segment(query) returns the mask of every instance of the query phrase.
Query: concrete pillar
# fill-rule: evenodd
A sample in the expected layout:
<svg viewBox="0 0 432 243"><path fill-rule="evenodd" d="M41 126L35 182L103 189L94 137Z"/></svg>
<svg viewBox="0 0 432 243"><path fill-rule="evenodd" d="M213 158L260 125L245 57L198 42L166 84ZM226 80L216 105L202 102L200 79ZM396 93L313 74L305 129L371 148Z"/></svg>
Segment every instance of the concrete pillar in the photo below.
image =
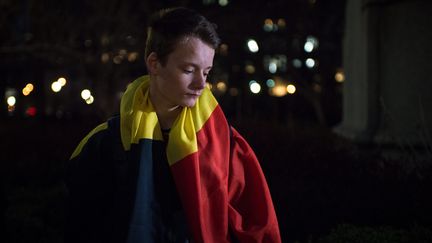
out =
<svg viewBox="0 0 432 243"><path fill-rule="evenodd" d="M432 123L432 0L347 0L346 11L346 20L344 46L344 66L346 78L344 85L343 121L336 131L359 142L387 144L403 143L422 146L426 144L432 145L431 137Z"/></svg>

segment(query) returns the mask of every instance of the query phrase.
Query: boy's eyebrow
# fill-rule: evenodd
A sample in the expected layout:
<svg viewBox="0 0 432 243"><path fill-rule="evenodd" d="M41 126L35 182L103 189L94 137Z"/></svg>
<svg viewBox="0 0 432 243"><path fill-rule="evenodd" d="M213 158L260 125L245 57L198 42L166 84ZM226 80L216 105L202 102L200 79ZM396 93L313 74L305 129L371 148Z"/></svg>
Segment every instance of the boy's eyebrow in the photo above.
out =
<svg viewBox="0 0 432 243"><path fill-rule="evenodd" d="M199 65L192 62L183 62L183 65L189 65L197 68L201 67ZM212 66L209 66L204 69L212 69Z"/></svg>

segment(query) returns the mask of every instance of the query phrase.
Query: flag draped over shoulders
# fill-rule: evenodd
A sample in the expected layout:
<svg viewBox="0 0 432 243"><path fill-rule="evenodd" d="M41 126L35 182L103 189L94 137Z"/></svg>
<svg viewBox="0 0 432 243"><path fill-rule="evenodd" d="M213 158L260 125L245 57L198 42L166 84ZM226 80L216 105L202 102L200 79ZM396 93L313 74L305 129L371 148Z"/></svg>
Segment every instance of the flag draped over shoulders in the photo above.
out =
<svg viewBox="0 0 432 243"><path fill-rule="evenodd" d="M266 181L256 156L248 144L236 130L229 126L221 109L210 90L206 88L193 107L189 108L184 107L171 128L166 146L166 157L186 218L191 237L194 242L281 242L276 215ZM131 83L124 94L121 102L120 115L120 134L121 144L125 152L135 149L134 144L139 144L141 140L160 141L164 140L155 110L149 98L149 76L144 76ZM72 158L78 157L89 142L89 138L100 130L106 129L106 125L101 125L87 136L73 153Z"/></svg>

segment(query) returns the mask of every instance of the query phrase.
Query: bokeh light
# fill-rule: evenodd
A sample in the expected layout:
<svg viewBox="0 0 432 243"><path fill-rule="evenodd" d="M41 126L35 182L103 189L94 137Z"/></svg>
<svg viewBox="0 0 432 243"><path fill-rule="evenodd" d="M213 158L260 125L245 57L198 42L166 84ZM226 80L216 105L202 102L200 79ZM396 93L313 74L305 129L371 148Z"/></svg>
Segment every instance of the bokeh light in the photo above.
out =
<svg viewBox="0 0 432 243"><path fill-rule="evenodd" d="M218 1L219 5L223 7L228 5L229 1L227 0L220 0Z"/></svg>
<svg viewBox="0 0 432 243"><path fill-rule="evenodd" d="M81 91L81 95L82 99L86 100L90 98L91 96L91 94L90 90L86 89L85 89Z"/></svg>
<svg viewBox="0 0 432 243"><path fill-rule="evenodd" d="M286 89L289 94L294 94L296 92L296 88L295 85L291 84L288 84Z"/></svg>
<svg viewBox="0 0 432 243"><path fill-rule="evenodd" d="M251 92L255 94L256 94L260 93L261 89L261 85L254 80L253 80L249 82L249 87Z"/></svg>
<svg viewBox="0 0 432 243"><path fill-rule="evenodd" d="M59 82L56 81L52 83L51 86L52 91L57 93L58 92L61 90L62 86Z"/></svg>
<svg viewBox="0 0 432 243"><path fill-rule="evenodd" d="M335 74L335 80L340 83L344 82L345 80L345 76L343 71L341 70L337 70L337 72Z"/></svg>
<svg viewBox="0 0 432 243"><path fill-rule="evenodd" d="M225 82L221 81L217 83L216 86L217 89L222 92L226 92L227 88L227 86Z"/></svg>
<svg viewBox="0 0 432 243"><path fill-rule="evenodd" d="M28 96L33 90L34 89L34 85L30 83L29 83L23 88L22 93L24 96Z"/></svg>
<svg viewBox="0 0 432 243"><path fill-rule="evenodd" d="M251 74L255 73L255 66L251 64L247 64L245 67L245 72L249 74Z"/></svg>
<svg viewBox="0 0 432 243"><path fill-rule="evenodd" d="M16 98L13 96L9 96L7 99L7 104L10 106L14 106L16 103Z"/></svg>
<svg viewBox="0 0 432 243"><path fill-rule="evenodd" d="M275 85L275 81L273 79L269 79L266 81L266 85L270 88L273 88Z"/></svg>
<svg viewBox="0 0 432 243"><path fill-rule="evenodd" d="M233 87L229 89L229 94L232 96L238 96L239 92L237 88L236 88Z"/></svg>
<svg viewBox="0 0 432 243"><path fill-rule="evenodd" d="M95 97L91 96L89 98L85 100L88 105L89 103L89 105L93 103L94 102L94 98Z"/></svg>
<svg viewBox="0 0 432 243"><path fill-rule="evenodd" d="M302 66L302 61L300 59L296 58L297 59L293 59L292 63L295 68L301 68Z"/></svg>
<svg viewBox="0 0 432 243"><path fill-rule="evenodd" d="M272 20L270 19L265 19L263 29L265 30L263 31L270 32L273 30L273 25L274 25Z"/></svg>
<svg viewBox="0 0 432 243"><path fill-rule="evenodd" d="M316 64L316 62L313 58L310 58L306 59L305 63L308 68L314 68Z"/></svg>
<svg viewBox="0 0 432 243"><path fill-rule="evenodd" d="M277 85L273 87L273 88L269 90L270 95L278 97L282 97L286 95L287 93L287 91L286 86L281 84L277 84Z"/></svg>
<svg viewBox="0 0 432 243"><path fill-rule="evenodd" d="M269 64L268 69L269 72L274 74L275 73L277 72L277 63L275 61L271 61Z"/></svg>
<svg viewBox="0 0 432 243"><path fill-rule="evenodd" d="M254 40L253 39L249 39L247 43L248 48L250 52L255 53L259 51L259 47L257 42Z"/></svg>
<svg viewBox="0 0 432 243"><path fill-rule="evenodd" d="M64 77L60 77L57 81L62 87L66 85L67 82L65 78Z"/></svg>

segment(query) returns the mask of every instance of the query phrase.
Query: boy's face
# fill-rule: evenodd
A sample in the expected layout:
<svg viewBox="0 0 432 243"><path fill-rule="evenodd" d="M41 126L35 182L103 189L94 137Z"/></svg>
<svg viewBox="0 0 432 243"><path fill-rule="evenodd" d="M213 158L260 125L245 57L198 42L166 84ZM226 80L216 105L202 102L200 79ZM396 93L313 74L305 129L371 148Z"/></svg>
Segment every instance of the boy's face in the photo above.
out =
<svg viewBox="0 0 432 243"><path fill-rule="evenodd" d="M151 85L151 90L152 102L156 102L160 106L171 109L179 106L186 107L191 107L195 105L196 101L201 94L206 84L206 78L212 67L215 50L211 47L196 37L186 37L178 42L173 52L168 55L165 65L162 65L158 60L151 72L154 79Z"/></svg>

